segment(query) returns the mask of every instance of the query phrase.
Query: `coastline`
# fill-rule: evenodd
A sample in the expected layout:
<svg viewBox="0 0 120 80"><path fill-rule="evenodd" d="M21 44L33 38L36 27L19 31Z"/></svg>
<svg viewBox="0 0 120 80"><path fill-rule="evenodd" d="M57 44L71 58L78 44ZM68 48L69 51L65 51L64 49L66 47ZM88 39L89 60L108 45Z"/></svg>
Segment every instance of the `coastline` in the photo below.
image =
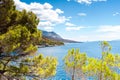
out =
<svg viewBox="0 0 120 80"><path fill-rule="evenodd" d="M67 44L76 43L82 43L84 42L66 42L62 44L57 45L59 44L49 45L50 44L41 45L37 45L38 48L42 48L49 47L62 46L66 44L67 43Z"/></svg>
<svg viewBox="0 0 120 80"><path fill-rule="evenodd" d="M49 47L61 46L64 45L64 44L60 45L37 45L38 48L42 48Z"/></svg>

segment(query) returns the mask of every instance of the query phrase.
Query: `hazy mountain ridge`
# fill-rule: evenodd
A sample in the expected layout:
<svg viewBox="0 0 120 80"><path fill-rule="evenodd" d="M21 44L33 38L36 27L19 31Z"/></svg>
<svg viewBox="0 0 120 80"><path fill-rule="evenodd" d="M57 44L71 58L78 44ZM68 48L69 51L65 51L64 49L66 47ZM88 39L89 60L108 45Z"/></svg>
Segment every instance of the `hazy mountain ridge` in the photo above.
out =
<svg viewBox="0 0 120 80"><path fill-rule="evenodd" d="M54 40L66 43L78 43L78 41L68 40L69 39L64 39L59 35L56 33L52 31L53 32L43 31L42 32L43 37L53 40Z"/></svg>
<svg viewBox="0 0 120 80"><path fill-rule="evenodd" d="M54 32L52 32L42 31L42 34L44 37L56 39L61 39L63 38Z"/></svg>

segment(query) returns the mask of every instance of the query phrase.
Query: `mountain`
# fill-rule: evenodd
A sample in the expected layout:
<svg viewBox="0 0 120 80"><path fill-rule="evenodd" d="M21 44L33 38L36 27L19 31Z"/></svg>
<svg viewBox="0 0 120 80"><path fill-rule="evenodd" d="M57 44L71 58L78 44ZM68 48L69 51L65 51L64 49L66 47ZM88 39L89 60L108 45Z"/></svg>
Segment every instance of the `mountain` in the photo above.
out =
<svg viewBox="0 0 120 80"><path fill-rule="evenodd" d="M66 39L64 39L59 35L56 33L52 31L53 32L43 31L42 32L43 37L53 40L54 40L66 43L79 43L76 41Z"/></svg>
<svg viewBox="0 0 120 80"><path fill-rule="evenodd" d="M54 32L52 32L42 31L42 35L45 37L52 39L61 39L63 38Z"/></svg>

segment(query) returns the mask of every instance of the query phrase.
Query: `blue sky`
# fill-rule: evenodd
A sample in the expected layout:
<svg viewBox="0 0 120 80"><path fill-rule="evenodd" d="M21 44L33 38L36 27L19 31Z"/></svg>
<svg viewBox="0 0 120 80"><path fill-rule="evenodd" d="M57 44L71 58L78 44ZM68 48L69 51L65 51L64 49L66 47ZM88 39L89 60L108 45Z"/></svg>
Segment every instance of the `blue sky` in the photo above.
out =
<svg viewBox="0 0 120 80"><path fill-rule="evenodd" d="M25 9L28 11L32 11L37 15L40 20L40 22L38 26L38 30L39 29L50 31L54 31L64 38L79 41L89 41L108 40L115 40L120 39L120 0L14 0L18 10L22 10Z"/></svg>

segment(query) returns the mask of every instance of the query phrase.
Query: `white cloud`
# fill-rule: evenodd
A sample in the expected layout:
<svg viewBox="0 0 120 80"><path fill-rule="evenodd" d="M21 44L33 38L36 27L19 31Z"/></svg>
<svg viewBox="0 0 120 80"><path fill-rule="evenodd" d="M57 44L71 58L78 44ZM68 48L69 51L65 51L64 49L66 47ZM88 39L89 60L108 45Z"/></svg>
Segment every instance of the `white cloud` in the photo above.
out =
<svg viewBox="0 0 120 80"><path fill-rule="evenodd" d="M75 32L75 35L73 32L72 36L74 35L74 37L71 37L68 39L73 39L74 38L74 40L81 41L101 41L106 40L107 41L116 40L120 40L120 25L116 25L112 26L113 25L109 25L105 26L98 26L98 28L95 28L94 25L91 29L91 27L85 27L84 32L81 30L82 31L76 34Z"/></svg>
<svg viewBox="0 0 120 80"><path fill-rule="evenodd" d="M59 14L61 14L65 12L59 9L54 10Z"/></svg>
<svg viewBox="0 0 120 80"><path fill-rule="evenodd" d="M106 25L104 26L100 26L100 28L96 31L101 32L120 32L120 25L113 26L111 25Z"/></svg>
<svg viewBox="0 0 120 80"><path fill-rule="evenodd" d="M20 10L26 9L27 11L31 11L35 13L38 17L40 20L39 28L40 27L42 26L43 28L43 24L48 26L49 25L49 27L53 27L53 25L57 25L58 24L63 23L69 20L69 18L64 17L66 16L62 16L60 15L64 13L64 11L62 11L62 10L58 8L54 10L52 5L48 3L41 4L39 3L33 2L29 4L25 3L26 2L22 2L19 0L14 0L15 2L16 7L19 11ZM45 25L44 27L46 27ZM49 21L49 24L48 23Z"/></svg>
<svg viewBox="0 0 120 80"><path fill-rule="evenodd" d="M55 24L50 23L52 22L47 21L45 22L41 22L37 25L40 26L39 29L40 27L47 31L53 31L54 29Z"/></svg>
<svg viewBox="0 0 120 80"><path fill-rule="evenodd" d="M116 12L112 15L115 16L120 15L120 13L118 12Z"/></svg>
<svg viewBox="0 0 120 80"><path fill-rule="evenodd" d="M71 19L73 17L69 16L68 19Z"/></svg>
<svg viewBox="0 0 120 80"><path fill-rule="evenodd" d="M71 0L66 0L69 2Z"/></svg>
<svg viewBox="0 0 120 80"><path fill-rule="evenodd" d="M53 31L54 27L45 27L43 28L47 31L51 31L49 32Z"/></svg>
<svg viewBox="0 0 120 80"><path fill-rule="evenodd" d="M67 21L65 25L69 27L75 27L76 25L68 22Z"/></svg>
<svg viewBox="0 0 120 80"><path fill-rule="evenodd" d="M48 21L46 22L40 22L38 25L38 26L43 27L51 27L55 25Z"/></svg>
<svg viewBox="0 0 120 80"><path fill-rule="evenodd" d="M79 16L87 16L87 14L85 13L78 13Z"/></svg>
<svg viewBox="0 0 120 80"><path fill-rule="evenodd" d="M98 28L91 33L89 31L87 35L84 35L83 40L95 41L99 41L100 39L100 41L107 40L107 41L116 40L120 39L120 25L113 25L115 26L110 25L107 25L103 26L99 26L99 28ZM79 38L82 39L82 38L83 37Z"/></svg>
<svg viewBox="0 0 120 80"><path fill-rule="evenodd" d="M67 26L66 29L67 31L71 31L76 30L76 31L81 29L85 27L79 26L78 26L74 24L68 22L67 21L65 25Z"/></svg>
<svg viewBox="0 0 120 80"><path fill-rule="evenodd" d="M83 3L90 4L92 3L91 0L75 0L79 3Z"/></svg>
<svg viewBox="0 0 120 80"><path fill-rule="evenodd" d="M84 27L66 27L66 30L69 31L73 31L73 30L77 31L83 28Z"/></svg>
<svg viewBox="0 0 120 80"><path fill-rule="evenodd" d="M48 3L44 3L46 4L43 4L43 8L47 10L48 9L52 9L54 7ZM33 3L33 5L34 5L34 4ZM39 3L39 5L40 5L40 4Z"/></svg>
<svg viewBox="0 0 120 80"><path fill-rule="evenodd" d="M90 34L91 33L84 35L80 35L75 38L75 40L84 41L105 41L103 40L107 41L116 40L120 39L120 35L119 37L120 34L113 33L109 33L103 34L105 33L97 34L98 33Z"/></svg>
<svg viewBox="0 0 120 80"><path fill-rule="evenodd" d="M77 1L79 3L81 3L90 4L94 2L99 2L106 1L108 0L74 0Z"/></svg>

